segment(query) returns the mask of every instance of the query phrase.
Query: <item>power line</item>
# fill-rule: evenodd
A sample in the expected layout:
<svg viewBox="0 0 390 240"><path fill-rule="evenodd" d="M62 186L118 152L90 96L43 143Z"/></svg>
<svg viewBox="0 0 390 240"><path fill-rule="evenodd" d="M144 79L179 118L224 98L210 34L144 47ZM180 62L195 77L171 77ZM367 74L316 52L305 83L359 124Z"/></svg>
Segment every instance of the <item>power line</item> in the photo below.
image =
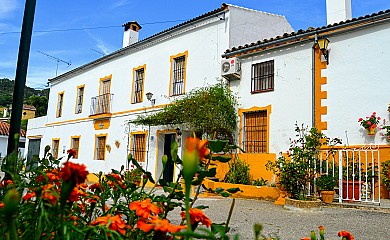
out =
<svg viewBox="0 0 390 240"><path fill-rule="evenodd" d="M119 26L115 25L116 26L104 26L92 27L78 28L60 29L42 30L38 30L32 32L34 33L44 33L63 32L73 31L92 30L100 29L117 28L121 27L123 26ZM171 20L169 21L152 22L148 23L139 23L142 25L146 25L161 24L168 23L179 22L188 21L186 20ZM0 35L11 34L19 34L22 32L18 31L13 31L11 32L0 32Z"/></svg>

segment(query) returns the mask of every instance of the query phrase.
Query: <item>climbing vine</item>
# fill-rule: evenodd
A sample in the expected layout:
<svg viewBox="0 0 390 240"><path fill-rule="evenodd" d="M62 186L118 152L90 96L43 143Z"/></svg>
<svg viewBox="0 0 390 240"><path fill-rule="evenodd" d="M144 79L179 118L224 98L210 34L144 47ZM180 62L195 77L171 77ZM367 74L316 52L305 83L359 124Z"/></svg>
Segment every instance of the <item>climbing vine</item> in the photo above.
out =
<svg viewBox="0 0 390 240"><path fill-rule="evenodd" d="M232 139L232 136L236 129L237 125L237 116L236 112L237 100L227 87L222 84L218 84L210 86L195 89L187 94L181 99L177 100L166 106L160 111L152 115L146 116L140 116L135 120L131 121L137 125L148 125L152 126L165 125L183 125L191 131L201 134L205 134L212 136L216 133L217 137L222 137Z"/></svg>

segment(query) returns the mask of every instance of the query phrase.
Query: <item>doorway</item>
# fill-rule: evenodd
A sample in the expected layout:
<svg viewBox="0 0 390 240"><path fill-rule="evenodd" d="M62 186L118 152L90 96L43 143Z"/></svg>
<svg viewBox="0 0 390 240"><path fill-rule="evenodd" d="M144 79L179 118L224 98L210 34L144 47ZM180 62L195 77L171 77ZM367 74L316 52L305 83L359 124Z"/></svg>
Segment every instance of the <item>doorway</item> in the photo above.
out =
<svg viewBox="0 0 390 240"><path fill-rule="evenodd" d="M39 154L40 150L41 139L29 139L28 149L27 156L27 164L26 169L28 170L37 166L38 164L37 159L39 158Z"/></svg>
<svg viewBox="0 0 390 240"><path fill-rule="evenodd" d="M165 180L167 182L173 182L174 166L174 162L173 162L170 150L171 145L173 141L175 141L176 134L165 134L164 137L164 155L166 155L168 156L168 160L164 171L163 174L163 180Z"/></svg>

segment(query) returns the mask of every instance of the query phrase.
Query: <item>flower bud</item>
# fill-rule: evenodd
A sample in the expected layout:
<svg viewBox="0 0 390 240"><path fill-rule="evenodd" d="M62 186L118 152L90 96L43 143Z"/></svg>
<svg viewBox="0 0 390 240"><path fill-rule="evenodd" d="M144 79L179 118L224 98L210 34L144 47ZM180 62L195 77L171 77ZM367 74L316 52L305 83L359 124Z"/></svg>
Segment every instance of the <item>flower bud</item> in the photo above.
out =
<svg viewBox="0 0 390 240"><path fill-rule="evenodd" d="M17 207L21 199L20 193L16 190L13 188L12 188L5 194L4 199L4 211L7 216L7 217L11 217L13 215L17 212Z"/></svg>
<svg viewBox="0 0 390 240"><path fill-rule="evenodd" d="M186 182L191 182L197 170L199 163L200 160L198 148L198 139L194 138L188 137L185 142L183 158L183 176Z"/></svg>
<svg viewBox="0 0 390 240"><path fill-rule="evenodd" d="M167 162L168 162L168 156L167 155L163 155L162 157L162 161L163 167L165 167Z"/></svg>

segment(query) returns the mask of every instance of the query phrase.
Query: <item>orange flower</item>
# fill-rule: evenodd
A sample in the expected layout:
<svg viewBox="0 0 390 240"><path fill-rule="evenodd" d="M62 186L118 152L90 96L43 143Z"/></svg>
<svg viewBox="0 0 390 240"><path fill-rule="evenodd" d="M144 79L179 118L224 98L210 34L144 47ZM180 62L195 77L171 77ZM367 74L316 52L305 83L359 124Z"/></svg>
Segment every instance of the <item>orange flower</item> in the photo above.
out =
<svg viewBox="0 0 390 240"><path fill-rule="evenodd" d="M338 234L339 237L342 237L342 239L349 240L354 240L354 236L350 233L348 231L342 230L344 231L340 231Z"/></svg>
<svg viewBox="0 0 390 240"><path fill-rule="evenodd" d="M152 229L156 231L162 232L166 232L175 233L181 231L182 229L186 229L186 226L182 226L174 225L170 224L169 220L165 219L161 219L155 216L154 216L150 219L152 220L144 219L142 218L138 220L137 225L138 228L145 232L148 232L152 230Z"/></svg>
<svg viewBox="0 0 390 240"><path fill-rule="evenodd" d="M76 186L72 191L69 197L69 200L73 202L78 201L78 200L80 196L84 196L88 195L81 189L80 190L80 186Z"/></svg>
<svg viewBox="0 0 390 240"><path fill-rule="evenodd" d="M1 202L0 204L0 208L4 208L4 202Z"/></svg>
<svg viewBox="0 0 390 240"><path fill-rule="evenodd" d="M84 164L77 164L70 162L66 162L62 168L59 174L59 177L63 179L65 181L71 181L77 184L83 183L85 181L88 174L88 170L87 172L86 167Z"/></svg>
<svg viewBox="0 0 390 240"><path fill-rule="evenodd" d="M144 218L148 218L152 213L157 215L158 214L161 212L160 209L156 205L152 204L150 199L146 199L142 201L135 201L131 203L130 202L129 208L130 210L134 210L136 211L136 215L141 217Z"/></svg>
<svg viewBox="0 0 390 240"><path fill-rule="evenodd" d="M91 225L107 225L110 221L110 225L107 227L111 230L116 231L123 235L125 234L126 230L127 227L125 222L123 220L120 215L111 216L109 213L107 216L98 217L96 220L91 223Z"/></svg>
<svg viewBox="0 0 390 240"><path fill-rule="evenodd" d="M199 155L202 162L205 162L206 160L206 156L210 154L210 149L209 149L205 146L209 143L207 139L205 139L198 142L200 143L198 145Z"/></svg>
<svg viewBox="0 0 390 240"><path fill-rule="evenodd" d="M36 196L36 193L34 192L30 192L32 193L27 193L22 199L25 201L30 200L28 199L32 199L31 198Z"/></svg>
<svg viewBox="0 0 390 240"><path fill-rule="evenodd" d="M99 183L95 183L91 185L90 184L89 188L91 191L95 191L97 189L101 190L101 187Z"/></svg>
<svg viewBox="0 0 390 240"><path fill-rule="evenodd" d="M100 200L99 196L95 195L92 196L92 197L88 199L88 202L93 203L95 203Z"/></svg>
<svg viewBox="0 0 390 240"><path fill-rule="evenodd" d="M45 186L44 187L42 193L42 198L43 200L47 200L53 204L54 205L58 199L59 198L59 194L57 192L54 188L53 184L49 184Z"/></svg>
<svg viewBox="0 0 390 240"><path fill-rule="evenodd" d="M301 240L311 240L311 238L309 237L303 237L305 238L301 238Z"/></svg>
<svg viewBox="0 0 390 240"><path fill-rule="evenodd" d="M201 222L204 225L208 227L210 227L212 223L210 219L205 215L201 209L193 208L192 207L189 211L190 215L191 223L190 221L191 225ZM185 218L185 212L181 212L182 219L184 220Z"/></svg>

